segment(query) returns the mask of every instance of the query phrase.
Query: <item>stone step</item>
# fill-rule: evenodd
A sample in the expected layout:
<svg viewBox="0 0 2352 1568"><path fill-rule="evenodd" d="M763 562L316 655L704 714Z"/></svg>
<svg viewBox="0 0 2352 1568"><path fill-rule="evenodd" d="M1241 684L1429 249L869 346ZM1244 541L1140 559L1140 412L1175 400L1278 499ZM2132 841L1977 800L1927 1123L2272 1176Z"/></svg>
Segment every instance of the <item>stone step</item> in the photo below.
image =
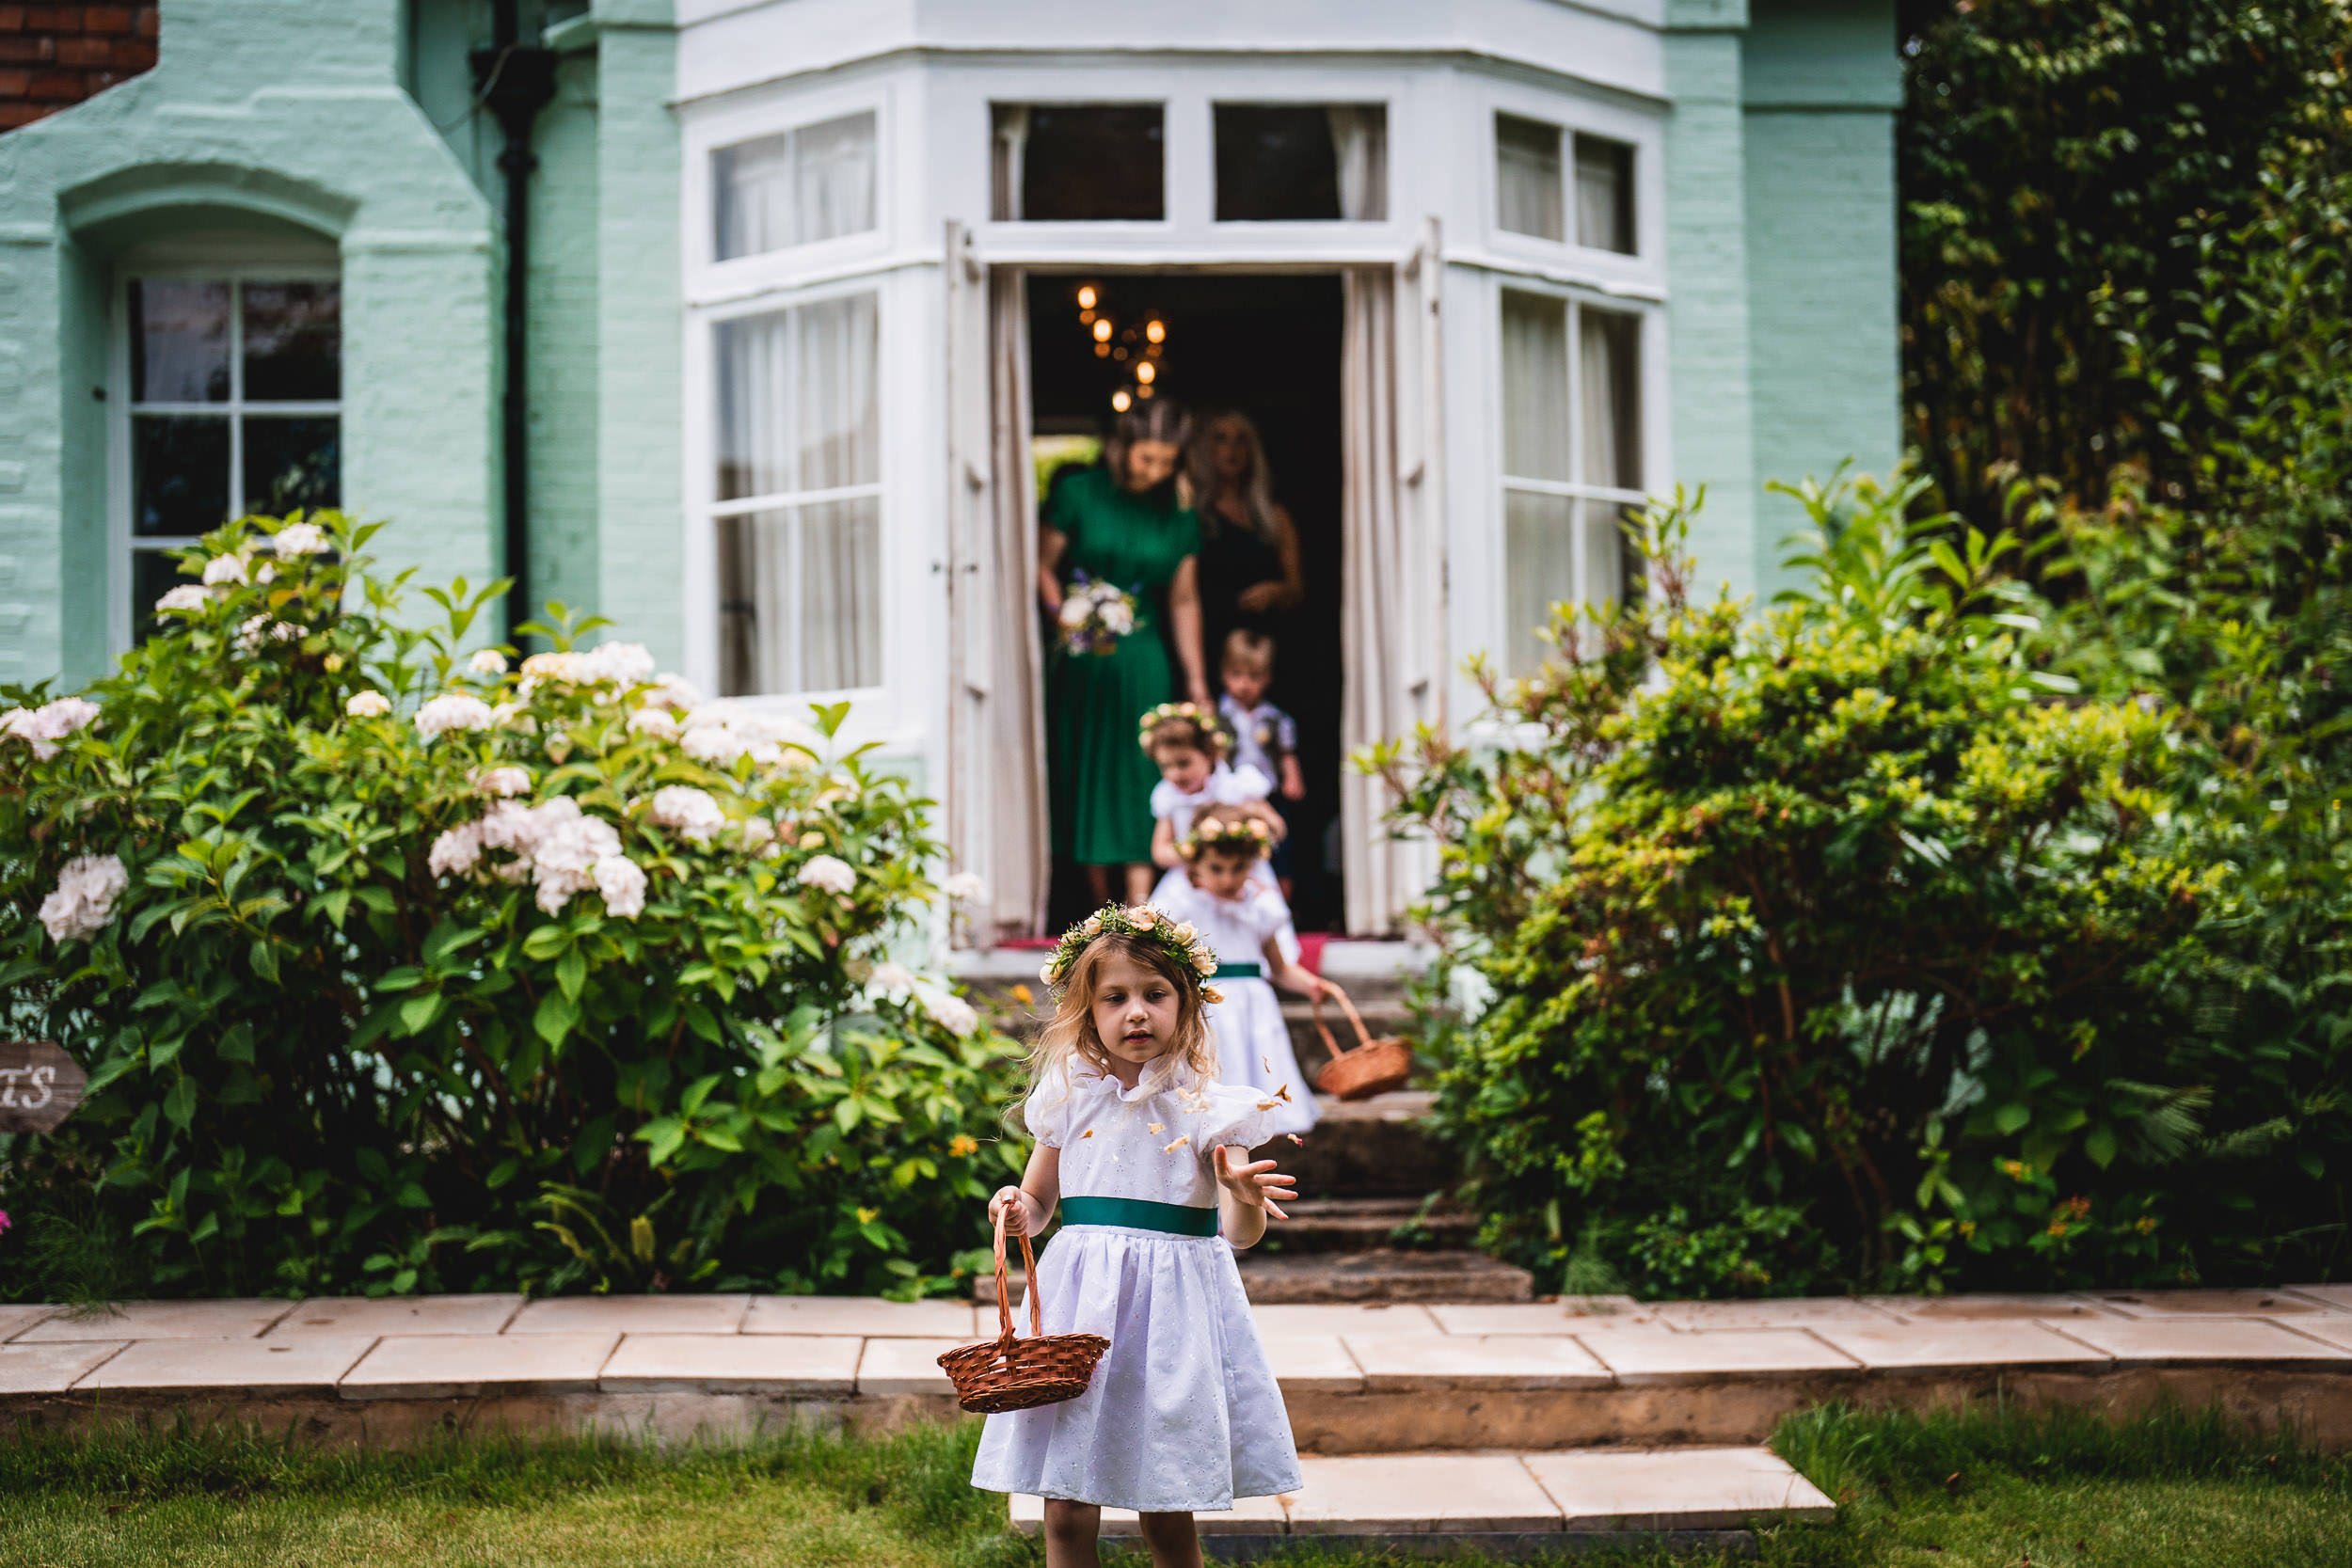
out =
<svg viewBox="0 0 2352 1568"><path fill-rule="evenodd" d="M1252 1152L1257 1159L1276 1159L1283 1170L1295 1176L1301 1198L1422 1197L1452 1186L1459 1169L1452 1152L1430 1133L1426 1120L1433 1098L1427 1091L1403 1090L1350 1103L1317 1095L1322 1118L1299 1145L1280 1137Z"/></svg>
<svg viewBox="0 0 2352 1568"><path fill-rule="evenodd" d="M1252 1304L1354 1304L1359 1303L1495 1304L1526 1303L1533 1298L1533 1279L1527 1271L1465 1249L1413 1251L1381 1247L1348 1252L1262 1253L1254 1249L1238 1259L1243 1283Z"/></svg>
<svg viewBox="0 0 2352 1568"><path fill-rule="evenodd" d="M1539 1452L1424 1452L1301 1458L1302 1489L1295 1494L1240 1500L1232 1511L1194 1515L1205 1555L1216 1560L1254 1560L1295 1549L1304 1538L1342 1537L1349 1553L1392 1552L1416 1557L1480 1551L1502 1559L1549 1557L1601 1548L1753 1551L1753 1526L1833 1518L1834 1502L1778 1456L1760 1447L1643 1449L1589 1449ZM1044 1504L1037 1497L1013 1497L1009 1507L1012 1527L1032 1536L1041 1529ZM1135 1513L1105 1508L1101 1528L1104 1536L1132 1537L1140 1532Z"/></svg>
<svg viewBox="0 0 2352 1568"><path fill-rule="evenodd" d="M1451 1203L1431 1204L1410 1197L1343 1197L1339 1198L1303 1198L1284 1205L1287 1219L1275 1223L1256 1251L1281 1255L1324 1254L1388 1247L1412 1249L1466 1248L1476 1233L1480 1218L1471 1211Z"/></svg>

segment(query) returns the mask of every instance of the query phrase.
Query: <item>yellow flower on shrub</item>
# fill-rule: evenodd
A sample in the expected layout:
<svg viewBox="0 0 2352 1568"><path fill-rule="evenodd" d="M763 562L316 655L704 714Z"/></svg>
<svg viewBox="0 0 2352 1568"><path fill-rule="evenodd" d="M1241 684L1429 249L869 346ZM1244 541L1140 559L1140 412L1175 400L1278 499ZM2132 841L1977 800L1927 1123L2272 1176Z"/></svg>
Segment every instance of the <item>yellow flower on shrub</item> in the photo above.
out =
<svg viewBox="0 0 2352 1568"><path fill-rule="evenodd" d="M948 1147L950 1155L954 1157L965 1157L977 1152L979 1146L977 1140L969 1134L958 1134L952 1138Z"/></svg>

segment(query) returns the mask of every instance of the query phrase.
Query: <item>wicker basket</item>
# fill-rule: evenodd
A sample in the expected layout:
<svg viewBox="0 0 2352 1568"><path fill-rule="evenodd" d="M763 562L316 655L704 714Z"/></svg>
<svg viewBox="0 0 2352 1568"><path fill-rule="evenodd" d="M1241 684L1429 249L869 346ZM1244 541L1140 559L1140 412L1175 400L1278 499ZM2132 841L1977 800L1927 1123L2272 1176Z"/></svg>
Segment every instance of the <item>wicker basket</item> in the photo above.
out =
<svg viewBox="0 0 2352 1568"><path fill-rule="evenodd" d="M1001 1333L997 1338L958 1348L936 1358L955 1386L960 1407L966 1412L989 1414L1029 1408L1076 1398L1087 1390L1094 1368L1110 1342L1092 1333L1043 1336L1034 1255L1025 1230L1018 1236L1026 1281L1030 1323L1029 1338L1016 1338L1009 1306L1005 1220L1000 1210L994 1227L994 1264Z"/></svg>
<svg viewBox="0 0 2352 1568"><path fill-rule="evenodd" d="M1316 1088L1342 1101L1357 1101L1402 1087L1408 1080L1413 1063L1413 1050L1406 1039L1394 1037L1373 1039L1345 992L1327 979L1322 987L1337 998L1358 1035L1359 1044L1343 1052L1323 1021L1320 990L1313 995L1313 1022L1333 1057L1319 1069Z"/></svg>

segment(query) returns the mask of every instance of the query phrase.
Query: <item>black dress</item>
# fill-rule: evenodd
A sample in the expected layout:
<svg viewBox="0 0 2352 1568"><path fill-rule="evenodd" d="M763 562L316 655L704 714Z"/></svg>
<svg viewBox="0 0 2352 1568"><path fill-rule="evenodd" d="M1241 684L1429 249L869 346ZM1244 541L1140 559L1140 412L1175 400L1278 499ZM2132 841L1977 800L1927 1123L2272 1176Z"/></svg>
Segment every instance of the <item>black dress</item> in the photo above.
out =
<svg viewBox="0 0 2352 1568"><path fill-rule="evenodd" d="M1266 581L1282 582L1285 576L1279 551L1244 525L1235 523L1221 513L1204 509L1200 513L1201 540L1198 570L1202 614L1202 649L1208 682L1215 688L1228 633L1240 627L1280 638L1276 619L1279 611L1245 611L1239 604L1239 595L1250 586Z"/></svg>

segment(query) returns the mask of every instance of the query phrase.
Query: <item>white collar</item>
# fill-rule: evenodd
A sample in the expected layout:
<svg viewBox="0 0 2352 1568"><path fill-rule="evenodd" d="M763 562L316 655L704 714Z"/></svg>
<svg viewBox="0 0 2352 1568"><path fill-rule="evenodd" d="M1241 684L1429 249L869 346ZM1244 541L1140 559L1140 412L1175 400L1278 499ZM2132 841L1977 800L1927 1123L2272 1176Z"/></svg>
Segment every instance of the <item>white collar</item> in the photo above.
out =
<svg viewBox="0 0 2352 1568"><path fill-rule="evenodd" d="M1082 1058L1073 1057L1070 1071L1073 1088L1098 1093L1109 1092L1124 1102L1134 1102L1188 1086L1194 1075L1177 1053L1169 1052L1147 1064L1135 1088L1123 1090L1115 1077Z"/></svg>

